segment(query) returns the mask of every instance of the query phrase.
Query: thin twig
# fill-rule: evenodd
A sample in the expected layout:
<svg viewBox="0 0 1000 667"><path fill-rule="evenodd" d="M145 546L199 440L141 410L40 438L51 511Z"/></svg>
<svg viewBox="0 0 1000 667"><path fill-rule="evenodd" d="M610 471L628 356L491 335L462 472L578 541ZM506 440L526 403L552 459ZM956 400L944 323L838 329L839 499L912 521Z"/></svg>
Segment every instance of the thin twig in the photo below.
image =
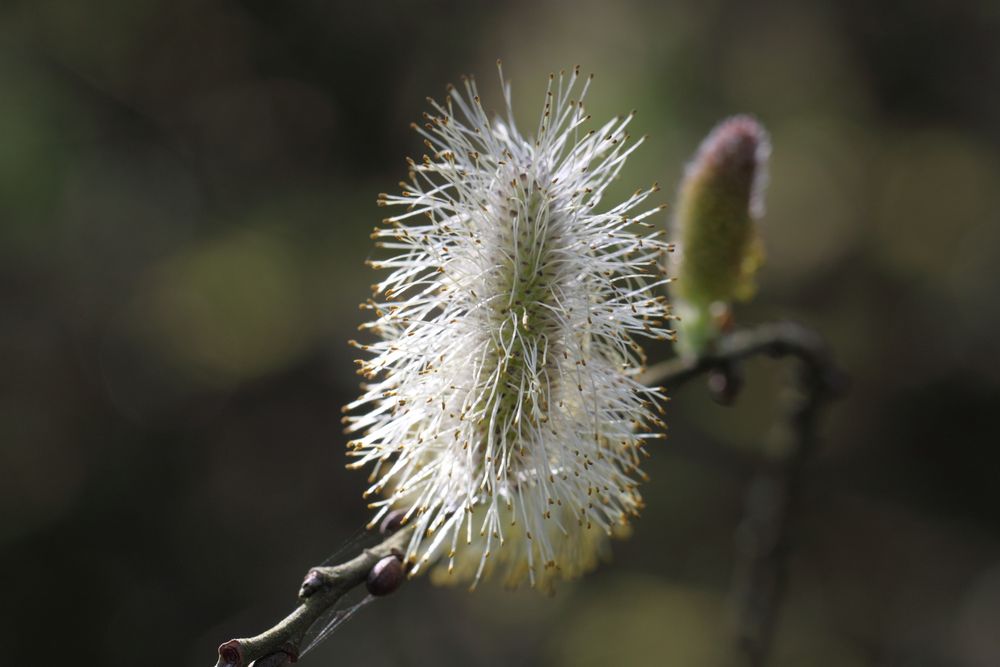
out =
<svg viewBox="0 0 1000 667"><path fill-rule="evenodd" d="M800 362L794 385L782 398L780 415L769 443L770 456L761 458L747 494L745 515L738 529L733 587L736 643L743 662L750 667L762 667L769 655L787 578L792 525L801 487L803 468L816 449L818 420L825 405L843 392L847 380L833 362L827 345L818 334L798 324L783 322L732 333L720 338L711 352L698 358L676 358L654 365L641 377L646 384L661 384L673 389L706 372L720 370L729 374L735 363L763 353L775 357L793 356Z"/></svg>
<svg viewBox="0 0 1000 667"><path fill-rule="evenodd" d="M787 585L789 557L805 467L817 450L819 418L828 403L844 393L847 379L832 362L824 346L798 347L795 353L800 362L795 375L794 386L784 392L780 402L781 413L767 443L770 465L761 466L751 482L747 494L745 515L737 532L736 568L734 572L734 600L736 604L737 645L748 667L761 667L766 664L771 651L782 599Z"/></svg>
<svg viewBox="0 0 1000 667"><path fill-rule="evenodd" d="M798 358L815 372L822 384L831 388L839 387L842 383L842 378L830 359L829 350L820 336L811 330L792 322L782 322L762 325L752 329L735 331L720 338L710 352L698 357L677 357L655 364L639 376L639 381L647 385L660 385L674 389L711 370L729 363L739 362L753 356L764 354L776 357L793 356Z"/></svg>
<svg viewBox="0 0 1000 667"><path fill-rule="evenodd" d="M333 607L347 592L366 581L376 564L388 556L401 556L412 532L412 526L402 528L376 546L365 550L358 556L344 563L329 567L317 567L310 570L301 586L299 594L300 604L290 615L269 629L253 637L231 640L219 646L219 657L215 667L246 667L254 660L279 660L274 664L285 664L296 661L302 649L302 644L308 630L322 615Z"/></svg>
<svg viewBox="0 0 1000 667"><path fill-rule="evenodd" d="M698 358L675 358L650 367L641 378L645 383L675 388L707 372L718 370L729 373L737 362L762 354L776 357L793 356L799 361L794 387L782 398L780 415L768 444L769 455L761 458L747 494L745 515L737 532L737 549L733 596L736 609L735 627L737 646L748 667L764 666L770 652L787 575L787 562L791 544L791 529L800 492L803 468L816 449L818 420L825 405L844 391L846 378L833 362L827 345L818 334L795 323L777 323L732 333L722 337L711 352Z"/></svg>
<svg viewBox="0 0 1000 667"><path fill-rule="evenodd" d="M795 323L777 323L732 333L722 337L711 352L698 358L676 358L651 366L639 379L647 385L661 385L674 389L699 376L760 354L797 357L804 367L799 382L805 398L790 405L786 418L794 445L779 473L769 472L780 476L784 499L793 499L800 468L813 447L817 414L825 402L837 394L843 378L833 364L825 344L817 334ZM246 667L252 662L281 665L297 660L306 634L310 627L346 593L366 580L376 563L389 555L401 555L413 527L404 527L381 543L349 561L333 567L317 567L309 571L300 591L300 606L278 624L254 637L230 640L220 646L217 667ZM790 501L785 501L780 512L771 512L763 520L775 537L766 549L756 549L746 555L744 618L739 634L745 653L763 660L770 642L783 575ZM746 521L760 521L751 504ZM763 664L752 659L751 665Z"/></svg>

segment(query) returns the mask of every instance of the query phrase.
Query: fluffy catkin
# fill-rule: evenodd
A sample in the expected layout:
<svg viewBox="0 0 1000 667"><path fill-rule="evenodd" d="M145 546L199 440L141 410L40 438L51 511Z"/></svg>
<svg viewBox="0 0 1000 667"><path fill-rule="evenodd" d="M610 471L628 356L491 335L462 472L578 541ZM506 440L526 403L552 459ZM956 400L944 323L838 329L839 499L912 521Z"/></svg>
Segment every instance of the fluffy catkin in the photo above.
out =
<svg viewBox="0 0 1000 667"><path fill-rule="evenodd" d="M390 257L369 263L388 272L365 307L375 315L368 325L378 342L356 345L368 353L359 370L367 380L361 398L346 407L352 467L371 466L373 524L392 509L403 508L415 529L407 551L414 573L437 562L441 576L474 584L497 570L512 585L526 579L547 589L556 578L574 576L592 567L604 541L640 509L638 458L652 432L659 393L635 381L644 359L635 337L667 338L660 260L667 246L647 219L661 209L639 208L657 187L637 191L620 203L601 205L606 190L636 146L626 131L634 113L587 131L583 101L592 77L580 77L578 69L550 78L533 139L520 134L512 118L510 88L501 75L507 117L492 120L485 114L474 80L466 80L462 91L450 86L444 103L434 102L419 131L429 152L419 161L409 160L409 179L400 195L380 195L379 204L401 208L371 235Z"/></svg>

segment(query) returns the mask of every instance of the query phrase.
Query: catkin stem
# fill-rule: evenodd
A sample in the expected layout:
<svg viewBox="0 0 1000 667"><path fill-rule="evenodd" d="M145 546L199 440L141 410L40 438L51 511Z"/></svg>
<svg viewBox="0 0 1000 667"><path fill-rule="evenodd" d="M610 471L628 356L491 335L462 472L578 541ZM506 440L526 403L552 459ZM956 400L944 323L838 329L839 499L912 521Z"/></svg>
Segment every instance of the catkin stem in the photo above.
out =
<svg viewBox="0 0 1000 667"><path fill-rule="evenodd" d="M292 662L297 660L307 631L321 616L335 605L344 595L355 587L365 582L372 569L382 558L404 550L412 532L412 526L406 526L375 546L365 550L353 559L332 567L319 567L311 569L299 593L300 604L292 613L272 627L253 637L229 640L219 647L219 657L215 667L247 667L251 662L279 653L286 653Z"/></svg>
<svg viewBox="0 0 1000 667"><path fill-rule="evenodd" d="M712 370L760 355L797 358L801 365L796 384L797 395L788 399L775 437L790 439L786 454L777 465L762 465L752 486L743 523L771 536L764 548L748 549L738 548L735 584L738 622L737 642L749 665L762 665L768 652L785 579L786 557L790 544L790 520L800 485L802 470L817 443L817 419L824 405L844 390L845 378L834 364L824 341L813 331L794 323L782 322L731 333L720 338L714 348L699 358L673 358L650 367L640 378L643 383L675 389ZM353 588L363 583L374 565L383 557L405 550L413 529L409 525L342 565L310 569L311 584L300 592L300 605L291 614L271 628L253 637L231 640L220 646L217 667L247 667L251 662L283 652L295 661L308 628Z"/></svg>

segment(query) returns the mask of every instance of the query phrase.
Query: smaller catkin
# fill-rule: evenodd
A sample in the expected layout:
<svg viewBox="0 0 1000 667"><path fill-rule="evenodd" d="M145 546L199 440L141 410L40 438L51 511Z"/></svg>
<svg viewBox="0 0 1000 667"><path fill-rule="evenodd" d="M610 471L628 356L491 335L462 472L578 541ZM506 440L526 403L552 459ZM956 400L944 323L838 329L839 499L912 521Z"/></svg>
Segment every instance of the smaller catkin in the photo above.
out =
<svg viewBox="0 0 1000 667"><path fill-rule="evenodd" d="M751 298L755 289L754 276L764 257L756 223L763 213L763 196L770 145L766 131L756 120L747 116L735 116L720 123L704 140L692 161L688 164L679 191L674 218L674 235L678 242L673 270L675 279L671 289L679 319L679 342L682 353L700 354L718 332L713 314L732 302Z"/></svg>

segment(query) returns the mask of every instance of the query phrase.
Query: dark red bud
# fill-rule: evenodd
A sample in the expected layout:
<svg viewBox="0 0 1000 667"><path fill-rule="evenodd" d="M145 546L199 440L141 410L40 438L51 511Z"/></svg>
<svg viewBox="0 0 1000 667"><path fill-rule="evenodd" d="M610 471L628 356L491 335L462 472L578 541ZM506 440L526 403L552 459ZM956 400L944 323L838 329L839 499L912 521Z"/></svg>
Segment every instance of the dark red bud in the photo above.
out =
<svg viewBox="0 0 1000 667"><path fill-rule="evenodd" d="M406 514L406 510L398 509L399 510L394 510L387 514L381 523L379 530L382 535L390 535L395 532L401 527L403 519Z"/></svg>
<svg viewBox="0 0 1000 667"><path fill-rule="evenodd" d="M713 400L717 403L724 406L732 405L738 396L743 384L742 372L738 366L733 364L725 364L711 370L708 375L707 380L708 389Z"/></svg>
<svg viewBox="0 0 1000 667"><path fill-rule="evenodd" d="M391 555L383 558L374 565L367 577L366 586L369 593L374 596L383 596L394 592L402 583L404 579L404 572L401 562L396 556Z"/></svg>

